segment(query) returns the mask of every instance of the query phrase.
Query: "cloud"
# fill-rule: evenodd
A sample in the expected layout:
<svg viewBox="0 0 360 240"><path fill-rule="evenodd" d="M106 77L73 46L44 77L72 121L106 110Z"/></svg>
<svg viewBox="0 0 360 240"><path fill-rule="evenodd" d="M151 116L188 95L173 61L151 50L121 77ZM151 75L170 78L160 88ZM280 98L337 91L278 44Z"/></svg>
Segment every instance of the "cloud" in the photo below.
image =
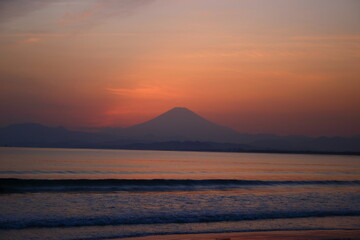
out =
<svg viewBox="0 0 360 240"><path fill-rule="evenodd" d="M156 87L148 87L146 88L137 88L133 89L117 88L107 88L106 90L115 95L119 95L130 98L154 99L161 99L176 98L182 96L179 94L174 92L173 90Z"/></svg>
<svg viewBox="0 0 360 240"><path fill-rule="evenodd" d="M320 36L313 35L315 36L296 36L292 38L293 40L306 41L325 41L329 40L330 41L334 40L335 41L359 41L360 39L360 35L324 35Z"/></svg>
<svg viewBox="0 0 360 240"><path fill-rule="evenodd" d="M69 7L70 10L59 20L59 24L64 25L75 24L94 24L101 20L114 16L131 14L140 7L155 1L156 0L78 0L70 0L66 1L54 0L0 0L0 24L5 23L13 19L27 15L49 5L78 5L76 12L73 7Z"/></svg>
<svg viewBox="0 0 360 240"><path fill-rule="evenodd" d="M131 37L136 36L139 34L131 33L42 33L30 32L27 32L23 33L9 33L11 34L4 33L0 33L0 37L19 38L27 37L28 38L35 38L39 39L46 38L53 38L74 37Z"/></svg>
<svg viewBox="0 0 360 240"><path fill-rule="evenodd" d="M156 0L98 0L91 3L84 9L74 12L67 12L59 21L59 25L84 24L88 24L92 25L97 23L102 20L115 16L126 16L134 13L138 8L151 3Z"/></svg>
<svg viewBox="0 0 360 240"><path fill-rule="evenodd" d="M5 23L15 18L21 17L39 9L40 9L51 3L50 1L40 0L34 1L36 0L0 0L0 23Z"/></svg>
<svg viewBox="0 0 360 240"><path fill-rule="evenodd" d="M39 38L28 38L24 40L23 41L23 42L28 43L36 43L41 41L43 39Z"/></svg>

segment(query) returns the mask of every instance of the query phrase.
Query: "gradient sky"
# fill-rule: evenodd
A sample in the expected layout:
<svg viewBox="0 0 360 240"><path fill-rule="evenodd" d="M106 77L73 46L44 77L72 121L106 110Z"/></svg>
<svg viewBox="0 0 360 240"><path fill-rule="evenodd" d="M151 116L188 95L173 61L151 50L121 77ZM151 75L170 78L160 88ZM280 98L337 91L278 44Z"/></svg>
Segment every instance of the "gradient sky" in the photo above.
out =
<svg viewBox="0 0 360 240"><path fill-rule="evenodd" d="M348 136L360 134L360 1L356 0L52 0L0 0L0 125L27 122L36 122L52 126L60 125L69 127L128 126L142 122L176 106L186 107L213 121L245 133L302 134L312 136Z"/></svg>

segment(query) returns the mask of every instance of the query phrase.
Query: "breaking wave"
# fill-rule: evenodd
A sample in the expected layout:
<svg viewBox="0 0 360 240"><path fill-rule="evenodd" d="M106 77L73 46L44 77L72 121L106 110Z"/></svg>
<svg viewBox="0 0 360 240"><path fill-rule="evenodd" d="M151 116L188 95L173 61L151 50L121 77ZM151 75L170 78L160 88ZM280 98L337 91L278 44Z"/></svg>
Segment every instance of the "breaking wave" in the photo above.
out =
<svg viewBox="0 0 360 240"><path fill-rule="evenodd" d="M149 180L141 179L99 179L95 180L91 179L73 179L51 180L27 179L20 179L4 178L0 180L0 193L15 193L38 192L99 192L114 191L145 192L168 191L195 191L218 190L228 190L254 186L298 185L360 185L360 180L346 181L330 180L308 181L273 181L251 180L212 179L202 180L188 180L166 179L153 179Z"/></svg>
<svg viewBox="0 0 360 240"><path fill-rule="evenodd" d="M280 219L297 218L320 217L351 216L360 216L360 211L314 211L297 211L275 212L251 213L216 214L201 215L181 214L175 216L171 214L166 214L147 216L140 216L136 217L132 216L93 216L71 217L67 218L63 217L44 219L25 219L13 221L0 221L0 229L13 229L36 228L63 227L97 226L117 225L150 224L160 224L183 223L200 223L223 222L251 220Z"/></svg>

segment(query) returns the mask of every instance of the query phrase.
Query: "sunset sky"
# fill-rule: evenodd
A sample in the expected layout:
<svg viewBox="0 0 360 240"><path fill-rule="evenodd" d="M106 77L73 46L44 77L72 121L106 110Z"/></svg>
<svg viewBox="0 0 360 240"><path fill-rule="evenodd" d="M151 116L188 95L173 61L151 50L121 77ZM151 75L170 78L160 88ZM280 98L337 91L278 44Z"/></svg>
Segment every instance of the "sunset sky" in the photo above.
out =
<svg viewBox="0 0 360 240"><path fill-rule="evenodd" d="M186 107L215 122L235 129L244 133L302 134L312 136L348 136L360 134L360 1L355 0L24 0L0 0L0 126L16 123L35 122L50 126L85 127L117 126L126 127L148 120L176 106Z"/></svg>

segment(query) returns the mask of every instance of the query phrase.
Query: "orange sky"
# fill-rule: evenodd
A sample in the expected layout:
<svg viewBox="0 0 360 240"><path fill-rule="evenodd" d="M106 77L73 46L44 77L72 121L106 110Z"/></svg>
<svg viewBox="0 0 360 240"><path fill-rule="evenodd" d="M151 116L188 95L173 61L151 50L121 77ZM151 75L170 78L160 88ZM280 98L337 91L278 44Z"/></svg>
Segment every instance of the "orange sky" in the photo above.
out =
<svg viewBox="0 0 360 240"><path fill-rule="evenodd" d="M128 126L145 121L175 106L186 107L217 123L231 127L241 132L253 133L300 134L315 136L347 136L360 134L360 2L355 0L139 0L14 0L0 2L0 122L2 126L14 123L35 122L53 126L58 125L71 127L86 126Z"/></svg>

